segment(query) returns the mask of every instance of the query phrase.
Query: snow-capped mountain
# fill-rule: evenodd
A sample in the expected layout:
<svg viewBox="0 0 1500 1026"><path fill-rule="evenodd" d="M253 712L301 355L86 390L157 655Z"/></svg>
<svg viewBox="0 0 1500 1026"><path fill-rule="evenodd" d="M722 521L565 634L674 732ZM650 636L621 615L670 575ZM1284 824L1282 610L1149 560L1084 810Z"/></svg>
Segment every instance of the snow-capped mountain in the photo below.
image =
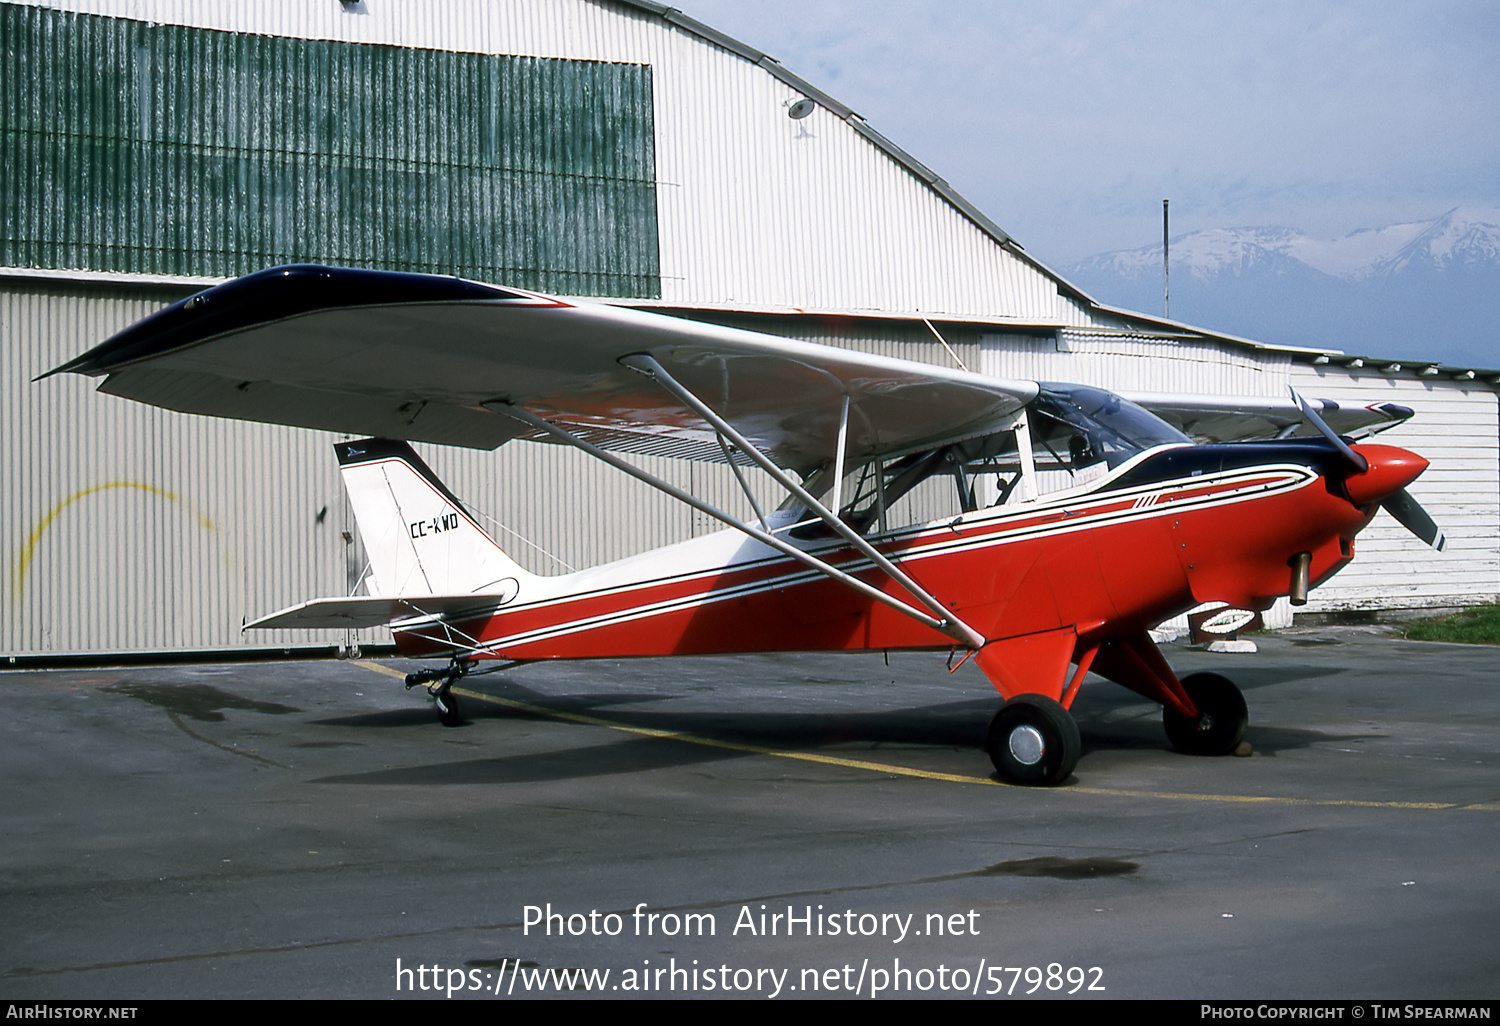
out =
<svg viewBox="0 0 1500 1026"><path fill-rule="evenodd" d="M1437 218L1359 230L1337 239L1320 239L1288 227L1213 228L1173 238L1171 245L1171 318L1271 342L1342 349L1349 352L1500 368L1500 209L1458 208ZM1105 303L1152 313L1162 310L1162 250L1156 246L1097 255L1063 270L1064 275Z"/></svg>
<svg viewBox="0 0 1500 1026"><path fill-rule="evenodd" d="M1375 273L1389 276L1422 266L1441 271L1484 271L1500 267L1500 210L1469 211L1458 209L1424 227L1413 240L1393 255L1379 262Z"/></svg>
<svg viewBox="0 0 1500 1026"><path fill-rule="evenodd" d="M1189 274L1202 280L1224 274L1237 276L1257 269L1271 269L1275 274L1292 269L1286 261L1298 262L1293 252L1305 238L1294 229L1270 227L1255 228L1215 228L1196 232L1172 239L1170 252L1173 275ZM1100 254L1087 259L1071 269L1075 272L1110 274L1127 279L1142 277L1160 280L1162 272L1162 250L1160 246L1147 246L1139 249Z"/></svg>

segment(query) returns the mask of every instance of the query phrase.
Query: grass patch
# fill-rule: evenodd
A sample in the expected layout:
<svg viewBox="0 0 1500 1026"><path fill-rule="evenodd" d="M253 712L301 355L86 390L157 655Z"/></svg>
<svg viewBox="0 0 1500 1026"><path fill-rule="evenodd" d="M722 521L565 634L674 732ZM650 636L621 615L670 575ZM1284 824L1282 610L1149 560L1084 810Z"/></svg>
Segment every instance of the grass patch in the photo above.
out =
<svg viewBox="0 0 1500 1026"><path fill-rule="evenodd" d="M1405 636L1412 640L1436 641L1475 644L1500 644L1500 604L1484 604L1450 616L1412 622L1407 628Z"/></svg>

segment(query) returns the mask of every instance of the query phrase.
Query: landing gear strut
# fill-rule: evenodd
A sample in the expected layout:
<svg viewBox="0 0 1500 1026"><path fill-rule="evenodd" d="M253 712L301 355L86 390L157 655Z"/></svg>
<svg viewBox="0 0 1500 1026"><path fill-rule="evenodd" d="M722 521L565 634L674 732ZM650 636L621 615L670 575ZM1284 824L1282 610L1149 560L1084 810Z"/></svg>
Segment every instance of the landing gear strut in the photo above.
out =
<svg viewBox="0 0 1500 1026"><path fill-rule="evenodd" d="M452 685L467 673L470 667L469 663L455 659L448 667L425 669L406 675L405 686L407 690L423 685L433 698L442 724L446 727L459 727L465 722L457 697L451 693Z"/></svg>
<svg viewBox="0 0 1500 1026"><path fill-rule="evenodd" d="M1039 694L1024 694L1013 697L1004 704L994 718L990 727L986 746L998 773L1008 783L1024 786L1053 786L1061 783L1071 775L1081 754L1081 741L1077 726L1069 712L1055 700Z"/></svg>
<svg viewBox="0 0 1500 1026"><path fill-rule="evenodd" d="M1248 726L1248 709L1242 693L1232 682L1219 674L1204 672L1191 675L1180 680L1183 688L1199 711L1198 718L1188 719L1168 706L1163 707L1163 721L1166 734L1173 747L1187 754L1217 756L1231 754L1241 742Z"/></svg>

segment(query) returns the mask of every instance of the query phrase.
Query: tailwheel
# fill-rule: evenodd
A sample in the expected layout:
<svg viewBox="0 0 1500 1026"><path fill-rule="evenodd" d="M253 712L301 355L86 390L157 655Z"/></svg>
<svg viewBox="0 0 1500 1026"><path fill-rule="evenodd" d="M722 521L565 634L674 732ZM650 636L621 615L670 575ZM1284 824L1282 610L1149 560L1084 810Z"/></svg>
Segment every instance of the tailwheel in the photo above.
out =
<svg viewBox="0 0 1500 1026"><path fill-rule="evenodd" d="M1055 700L1039 694L1023 694L1008 700L996 714L989 729L987 747L996 770L1007 783L1023 786L1054 786L1061 783L1071 775L1081 754L1081 739L1075 722L1068 711Z"/></svg>
<svg viewBox="0 0 1500 1026"><path fill-rule="evenodd" d="M1205 672L1191 675L1181 680L1183 688L1199 711L1197 719L1186 718L1168 706L1163 709L1164 729L1174 749L1188 754L1216 756L1231 754L1240 743L1248 727L1248 709L1241 690L1229 680L1219 674Z"/></svg>
<svg viewBox="0 0 1500 1026"><path fill-rule="evenodd" d="M446 727L464 726L465 720L457 698L451 691L452 685L469 671L471 664L455 659L448 667L423 669L407 675L405 679L405 686L407 690L420 686L425 687L434 700L440 721Z"/></svg>
<svg viewBox="0 0 1500 1026"><path fill-rule="evenodd" d="M446 727L455 727L462 726L465 721L459 702L448 686L444 686L435 692L433 696L441 724Z"/></svg>

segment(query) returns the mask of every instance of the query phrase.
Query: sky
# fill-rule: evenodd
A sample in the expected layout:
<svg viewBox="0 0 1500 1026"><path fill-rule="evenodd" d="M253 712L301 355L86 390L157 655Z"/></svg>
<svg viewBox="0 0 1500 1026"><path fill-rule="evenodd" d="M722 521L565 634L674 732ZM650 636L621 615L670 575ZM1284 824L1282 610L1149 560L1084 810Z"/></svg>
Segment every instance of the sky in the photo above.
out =
<svg viewBox="0 0 1500 1026"><path fill-rule="evenodd" d="M1363 228L1436 217L1457 206L1500 207L1500 3L1483 0L1333 2L1329 0L999 0L673 0L679 10L777 59L789 70L853 108L875 129L943 177L1040 260L1059 267L1096 253L1147 245L1161 237L1161 199L1172 199L1172 235L1213 227L1287 226L1330 239Z"/></svg>

